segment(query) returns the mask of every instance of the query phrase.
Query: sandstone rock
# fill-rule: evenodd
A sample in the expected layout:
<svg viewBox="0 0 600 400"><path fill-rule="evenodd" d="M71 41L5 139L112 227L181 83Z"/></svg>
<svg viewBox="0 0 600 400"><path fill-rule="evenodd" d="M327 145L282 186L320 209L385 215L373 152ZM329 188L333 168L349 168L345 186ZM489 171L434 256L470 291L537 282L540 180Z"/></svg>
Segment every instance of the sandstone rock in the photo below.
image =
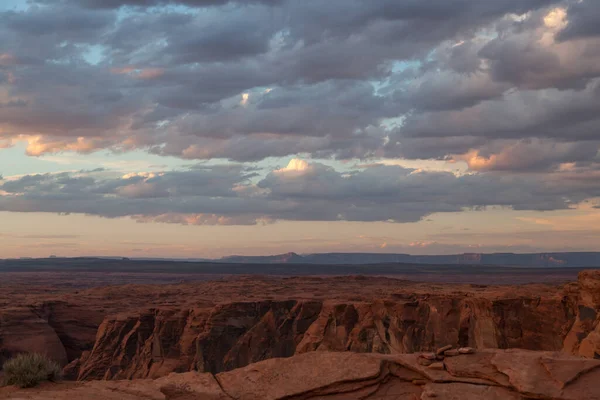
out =
<svg viewBox="0 0 600 400"><path fill-rule="evenodd" d="M600 400L600 361L584 359L553 352L539 352L519 350L484 350L477 353L447 359L448 371L436 371L426 367L427 374L422 376L418 362L421 358L416 354L385 355L342 352L333 353L318 351L286 358L274 358L214 376L209 373L174 373L156 380L74 382L43 386L31 389L0 388L0 399L57 400L85 399L92 400L188 400L196 399L217 400L233 399L250 400L356 400L368 398L376 400L405 399L416 400L430 398L449 400L514 400L528 398L542 398L548 400ZM488 379L463 378L475 373Z"/></svg>
<svg viewBox="0 0 600 400"><path fill-rule="evenodd" d="M203 373L190 372L180 374L172 373L165 377L155 380L154 385L160 387L160 392L164 394L168 400L183 400L199 398L206 400L227 400L231 398L224 393L213 375L209 373Z"/></svg>
<svg viewBox="0 0 600 400"><path fill-rule="evenodd" d="M436 370L445 370L444 363L440 362L436 362L429 365L430 370L431 369Z"/></svg>
<svg viewBox="0 0 600 400"><path fill-rule="evenodd" d="M591 358L600 357L600 329L597 299L598 271L580 273L579 282L559 288L550 286L465 288L439 287L433 294L431 287L412 283L403 283L407 289L399 288L396 282L374 278L355 280L343 278L330 279L296 278L271 280L254 278L218 283L172 285L168 288L139 285L96 289L59 300L34 301L22 307L0 308L0 362L18 351L45 351L64 364L72 360L65 372L80 379L110 379L157 378L173 372L195 371L217 373L234 369L269 358L286 357L313 351L351 351L359 353L400 354L434 350L446 344L458 347L487 348L525 348L533 350L562 350ZM20 326L28 326L27 331L21 335ZM156 304L155 308L145 309L147 304ZM340 293L351 290L352 297ZM129 303L134 295L137 303Z"/></svg>
<svg viewBox="0 0 600 400"><path fill-rule="evenodd" d="M304 393L313 392L320 389L355 381L365 382L375 380L381 377L381 359L352 353L337 353L311 352L288 359L273 359L260 362L249 366L225 373L218 374L216 377L224 391L233 398L243 398L249 400L265 400L286 398Z"/></svg>
<svg viewBox="0 0 600 400"><path fill-rule="evenodd" d="M441 400L467 400L471 399L500 400L522 400L522 396L505 388L493 386L487 386L459 383L451 383L447 384L435 383L430 383L425 386L425 392L429 398L433 398Z"/></svg>
<svg viewBox="0 0 600 400"><path fill-rule="evenodd" d="M424 359L431 360L435 360L436 358L436 354L434 353L421 353L419 357Z"/></svg>
<svg viewBox="0 0 600 400"><path fill-rule="evenodd" d="M578 285L579 287L577 303L577 314L574 323L565 338L564 343L564 351L570 352L576 354L586 357L600 359L600 271L583 271L579 273Z"/></svg>
<svg viewBox="0 0 600 400"><path fill-rule="evenodd" d="M509 381L507 376L499 371L492 363L492 359L495 355L495 351L488 351L484 350L474 354L464 355L449 358L444 361L446 369L451 375L457 378L474 378L486 380L493 384L497 384L503 386L509 386Z"/></svg>
<svg viewBox="0 0 600 400"><path fill-rule="evenodd" d="M317 350L362 352L392 354L429 350L448 343L454 346L476 345L482 347L524 347L534 349L558 350L562 348L562 336L571 322L562 310L561 300L555 298L490 300L484 298L441 296L428 296L426 300L413 296L407 299L365 302L305 301L296 300L274 301L259 301L223 304L211 309L157 309L135 314L125 314L121 317L109 316L99 328L97 340L91 355L81 366L80 379L156 378L170 373L196 370L215 373L226 371L268 358L289 356Z"/></svg>
<svg viewBox="0 0 600 400"><path fill-rule="evenodd" d="M592 308L596 309L600 308L600 270L587 270L579 272L578 282L580 290L580 304Z"/></svg>
<svg viewBox="0 0 600 400"><path fill-rule="evenodd" d="M475 349L474 349L470 347L461 347L463 348L459 348L458 351L459 354L471 354L475 353Z"/></svg>
<svg viewBox="0 0 600 400"><path fill-rule="evenodd" d="M64 301L46 301L32 306L34 313L47 322L47 323L55 332L59 338L64 348L69 362L81 357L82 352L91 350L95 342L98 327L105 317L105 313L83 305L77 305L68 303Z"/></svg>
<svg viewBox="0 0 600 400"><path fill-rule="evenodd" d="M12 308L8 309L0 310L0 367L7 360L19 353L41 353L56 361L62 365L66 365L68 361L67 355L64 347L55 331L51 328L45 320L41 318L28 308Z"/></svg>
<svg viewBox="0 0 600 400"><path fill-rule="evenodd" d="M516 388L519 392L526 393L538 393L546 397L553 398L557 398L561 396L561 387L559 383L551 377L540 361L541 356L547 357L551 354L538 352L524 351L515 351L512 349L504 352L499 352L495 353L491 360L491 364L500 372L507 376L511 385Z"/></svg>
<svg viewBox="0 0 600 400"><path fill-rule="evenodd" d="M450 357L457 356L460 354L458 350L456 349L450 349L452 350L447 350L444 352L444 356L446 357ZM463 353L461 354L466 354L464 353Z"/></svg>
<svg viewBox="0 0 600 400"><path fill-rule="evenodd" d="M438 355L443 355L445 351L452 349L452 345L447 345L438 349L436 353Z"/></svg>
<svg viewBox="0 0 600 400"><path fill-rule="evenodd" d="M424 358L418 358L418 364L424 366L429 366L434 363L434 361Z"/></svg>
<svg viewBox="0 0 600 400"><path fill-rule="evenodd" d="M544 356L540 358L540 362L548 372L554 381L558 382L561 388L563 388L583 374L595 369L600 368L600 361L594 360L568 359L557 359L552 357Z"/></svg>

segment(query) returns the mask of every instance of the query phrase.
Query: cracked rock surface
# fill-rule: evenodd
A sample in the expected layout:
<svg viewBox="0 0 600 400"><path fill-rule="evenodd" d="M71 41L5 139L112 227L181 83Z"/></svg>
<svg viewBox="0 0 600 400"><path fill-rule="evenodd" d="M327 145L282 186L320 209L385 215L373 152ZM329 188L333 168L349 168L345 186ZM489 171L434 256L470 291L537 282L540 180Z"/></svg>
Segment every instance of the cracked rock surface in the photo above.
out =
<svg viewBox="0 0 600 400"><path fill-rule="evenodd" d="M503 350L489 349L445 358L443 371L419 365L420 354L402 354L392 355L315 351L287 358L273 358L230 371L217 374L193 372L175 373L156 379L71 382L48 384L32 389L18 389L9 387L0 389L0 399L55 400L87 399L94 400L188 400L195 399L218 400L236 399L245 400L292 400L325 399L329 400L378 399L428 399L445 400L493 399L503 400L532 399L595 400L600 398L600 360L588 359L556 352L531 351L516 349Z"/></svg>

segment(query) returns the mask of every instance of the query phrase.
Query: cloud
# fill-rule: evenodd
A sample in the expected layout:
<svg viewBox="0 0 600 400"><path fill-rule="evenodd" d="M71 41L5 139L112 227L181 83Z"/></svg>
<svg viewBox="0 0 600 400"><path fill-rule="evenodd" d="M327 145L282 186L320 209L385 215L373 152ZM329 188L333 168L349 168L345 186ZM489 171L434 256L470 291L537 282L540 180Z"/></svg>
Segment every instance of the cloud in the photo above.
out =
<svg viewBox="0 0 600 400"><path fill-rule="evenodd" d="M145 149L155 153L190 158L227 158L244 161L294 154L296 148L317 157L360 158L397 154L383 146L388 136L386 120L392 118L410 118L414 114L470 108L505 96L515 84L524 87L523 78L510 77L504 67L524 58L512 56L511 49L518 51L543 34L543 19L560 1L542 0L483 2L468 0L438 1L425 5L418 2L376 1L261 1L238 3L221 0L200 1L116 0L68 0L56 2L38 2L25 11L2 13L1 41L9 44L1 65L12 76L4 104L24 104L18 111L0 110L2 136L32 135L31 155L63 151L88 152L105 148L118 150ZM566 74L576 79L592 78L598 69L589 44L572 47L553 42L551 51L567 58L576 56L586 67ZM518 29L518 22L508 23L510 15L530 15L527 27ZM417 63L411 78L397 67L404 62ZM503 39L482 36L481 31L497 31ZM126 11L116 11L123 6L129 6ZM171 8L172 3L186 7ZM549 64L545 68L563 68ZM265 146L253 145L265 141Z"/></svg>
<svg viewBox="0 0 600 400"><path fill-rule="evenodd" d="M547 210L568 209L588 198L600 196L600 180L577 170L557 172L549 176L509 176L478 174L455 175L449 172L423 171L395 166L378 165L351 171L339 171L328 165L294 159L285 167L262 173L237 165L197 166L190 169L120 175L99 171L28 175L4 180L0 185L0 211L22 212L77 213L111 218L130 217L141 222L149 221L193 225L244 225L287 220L416 222L433 213L459 212L465 209L482 209L488 206L499 206L522 210Z"/></svg>
<svg viewBox="0 0 600 400"><path fill-rule="evenodd" d="M63 0L64 3L69 3L75 5L80 5L86 7L102 9L104 8L108 9L119 8L124 6L137 7L147 7L167 5L185 5L193 7L208 7L225 5L229 3L261 3L269 5L275 5L281 2L283 0L247 0L243 2L239 0ZM41 3L47 3L51 0L42 0Z"/></svg>
<svg viewBox="0 0 600 400"><path fill-rule="evenodd" d="M477 149L498 140L542 140L546 146L561 148L589 148L582 153L592 154L599 149L599 137L597 127L600 121L595 110L600 106L600 80L591 81L581 90L572 89L560 90L555 88L532 91L515 91L495 100L489 100L468 108L450 111L427 112L410 115L401 128L396 130L394 138L388 146L390 152L396 152L411 158L443 157L452 153L467 152L471 149ZM582 151L573 153L576 157L570 161L575 161ZM425 141L427 148L423 149L421 143ZM564 144L551 144L551 141ZM441 140L431 141L435 137ZM514 147L513 142L508 143Z"/></svg>
<svg viewBox="0 0 600 400"><path fill-rule="evenodd" d="M589 0L571 2L567 10L568 25L562 29L558 36L559 40L566 41L570 39L596 37L600 36L600 28L598 25L598 21L600 18L600 6L597 1Z"/></svg>
<svg viewBox="0 0 600 400"><path fill-rule="evenodd" d="M476 171L534 171L563 168L563 164L588 162L598 158L598 142L576 142L558 143L550 140L530 139L532 140L506 141L498 143L491 142L480 150L472 151L465 154L456 156L456 159L466 161L470 169Z"/></svg>
<svg viewBox="0 0 600 400"><path fill-rule="evenodd" d="M162 175L107 179L94 175L42 175L4 182L2 207L18 211L70 212L191 224L239 224L282 219L297 220L416 221L428 214L496 204L519 209L562 209L598 194L591 181L597 176L600 145L600 40L597 27L598 1L520 0L492 1L466 0L401 1L389 0L258 0L246 2L225 0L32 0L26 10L0 12L0 148L25 141L28 156L65 152L90 153L101 149L122 152L136 150L193 160L225 159L239 163L230 168L166 171ZM251 174L252 163L273 157L364 160L363 165L402 159L432 159L464 163L469 172L463 176L398 168L376 167L343 172L319 162L295 161L278 171L263 171L260 177Z"/></svg>

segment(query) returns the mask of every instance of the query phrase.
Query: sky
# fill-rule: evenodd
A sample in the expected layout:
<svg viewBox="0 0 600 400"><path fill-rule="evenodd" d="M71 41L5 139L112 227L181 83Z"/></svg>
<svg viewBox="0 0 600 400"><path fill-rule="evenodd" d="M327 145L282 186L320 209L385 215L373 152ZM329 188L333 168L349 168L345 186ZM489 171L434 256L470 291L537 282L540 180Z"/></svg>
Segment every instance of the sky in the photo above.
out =
<svg viewBox="0 0 600 400"><path fill-rule="evenodd" d="M484 252L600 251L600 2L593 0L318 0L3 0L0 4L0 257L98 256L213 258L227 255L332 252L398 252L416 254Z"/></svg>

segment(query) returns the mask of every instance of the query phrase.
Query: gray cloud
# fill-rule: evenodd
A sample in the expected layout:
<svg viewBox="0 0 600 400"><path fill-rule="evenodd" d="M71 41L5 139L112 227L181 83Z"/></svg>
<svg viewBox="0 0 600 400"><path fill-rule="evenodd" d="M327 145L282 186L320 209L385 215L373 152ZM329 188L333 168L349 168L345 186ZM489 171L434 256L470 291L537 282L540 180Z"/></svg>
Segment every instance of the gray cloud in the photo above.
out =
<svg viewBox="0 0 600 400"><path fill-rule="evenodd" d="M0 185L0 211L20 212L78 213L108 217L131 217L137 220L191 224L252 224L261 221L289 220L354 221L384 221L407 222L417 221L432 213L441 212L455 212L495 205L521 210L547 210L566 209L588 198L600 195L600 184L585 172L575 170L543 177L537 176L508 177L495 175L473 174L458 176L448 172L426 172L394 166L376 166L349 172L338 171L324 164L295 161L285 168L272 171L262 178L240 166L228 166L198 167L193 169L152 174L107 177L106 171L31 175L7 181Z"/></svg>
<svg viewBox="0 0 600 400"><path fill-rule="evenodd" d="M124 216L182 223L254 223L258 219L386 220L413 221L431 213L497 204L522 209L558 209L598 194L587 178L596 176L600 141L600 38L597 34L597 2L560 0L437 0L425 2L414 0L259 0L248 2L221 0L37 0L25 11L0 12L0 148L18 140L27 140L29 155L66 151L91 152L104 148L119 151L141 149L154 154L191 159L227 159L245 163L298 154L316 158L365 159L397 158L466 161L472 174L459 177L449 174L423 174L401 169L373 168L347 175L315 163L313 173L290 175L271 173L260 179L243 164L232 169L172 171L160 176L105 179L91 173L29 176L3 183L2 208L17 211L77 212L112 217Z"/></svg>
<svg viewBox="0 0 600 400"><path fill-rule="evenodd" d="M383 124L386 118L408 116L409 124L423 112L446 111L476 107L489 100L502 98L519 80L502 74L502 62L513 63L507 51L493 51L499 38L486 41L477 36L478 28L499 26L508 42L536 36L517 32L511 24L501 23L509 13L518 15L533 10L537 22L554 0L483 2L469 0L437 1L428 5L413 1L334 1L325 3L312 1L255 2L251 4L221 7L226 1L178 2L190 6L190 11L169 9L151 10L147 7L172 3L159 1L96 1L54 2L22 12L4 12L5 25L0 34L16 45L8 49L3 59L5 83L10 79L10 98L2 104L24 104L18 112L3 112L4 136L30 131L39 136L29 153L37 154L62 150L90 151L104 147L123 149L139 147L161 154L203 158L220 157L243 160L296 153L293 148L283 149L284 144L298 143L299 149L315 156L364 157L385 154L396 157L399 153L381 147L389 134ZM418 60L421 66L414 69L412 80L396 64L408 60ZM255 143L270 135L262 151L242 151L240 143ZM136 6L118 17L114 9L123 5ZM245 92L250 96L248 108L238 106ZM387 88L375 89L373 80L378 81ZM482 66L485 60L492 62L491 69ZM593 68L583 75L593 76ZM462 46L451 45L461 39ZM434 53L435 68L430 60ZM533 22L530 31L537 32Z"/></svg>
<svg viewBox="0 0 600 400"><path fill-rule="evenodd" d="M148 7L172 5L184 5L194 7L204 7L221 6L230 3L260 3L270 5L277 5L284 0L248 0L244 1L238 0L56 0L63 3L98 9L113 9L125 6L134 7ZM52 4L55 0L40 0L39 3Z"/></svg>
<svg viewBox="0 0 600 400"><path fill-rule="evenodd" d="M571 3L568 9L569 19L569 23L566 28L561 31L557 37L561 40L568 40L578 38L586 38L600 35L600 27L598 23L600 19L600 5L597 1L591 0L584 0L580 2L575 1Z"/></svg>

